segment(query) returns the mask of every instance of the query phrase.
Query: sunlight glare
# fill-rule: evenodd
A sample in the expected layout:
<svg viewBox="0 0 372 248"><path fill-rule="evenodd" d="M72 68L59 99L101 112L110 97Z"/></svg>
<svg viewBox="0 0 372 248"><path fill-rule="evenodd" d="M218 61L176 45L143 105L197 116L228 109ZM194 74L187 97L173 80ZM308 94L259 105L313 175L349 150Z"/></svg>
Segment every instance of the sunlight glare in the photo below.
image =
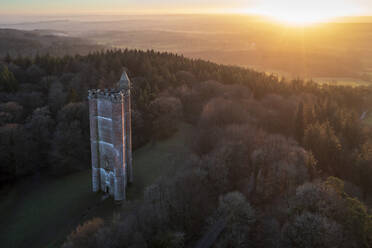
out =
<svg viewBox="0 0 372 248"><path fill-rule="evenodd" d="M357 6L352 4L350 1L340 0L314 0L310 1L306 0L263 0L253 9L246 10L248 12L263 15L274 21L291 25L308 25L321 22L326 22L336 17L359 14L361 10Z"/></svg>

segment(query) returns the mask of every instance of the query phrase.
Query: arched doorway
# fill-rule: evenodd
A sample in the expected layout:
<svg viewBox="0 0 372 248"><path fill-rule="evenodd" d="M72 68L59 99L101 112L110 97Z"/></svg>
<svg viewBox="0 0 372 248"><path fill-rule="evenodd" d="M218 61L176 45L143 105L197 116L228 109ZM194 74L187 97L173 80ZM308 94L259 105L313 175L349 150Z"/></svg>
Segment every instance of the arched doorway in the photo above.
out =
<svg viewBox="0 0 372 248"><path fill-rule="evenodd" d="M101 165L102 165L101 170L102 186L102 191L107 194L112 194L114 186L111 181L113 181L111 179L113 172L113 164L111 159L106 155L102 158Z"/></svg>
<svg viewBox="0 0 372 248"><path fill-rule="evenodd" d="M111 171L111 166L110 161L106 155L103 160L103 169L107 171L107 172Z"/></svg>

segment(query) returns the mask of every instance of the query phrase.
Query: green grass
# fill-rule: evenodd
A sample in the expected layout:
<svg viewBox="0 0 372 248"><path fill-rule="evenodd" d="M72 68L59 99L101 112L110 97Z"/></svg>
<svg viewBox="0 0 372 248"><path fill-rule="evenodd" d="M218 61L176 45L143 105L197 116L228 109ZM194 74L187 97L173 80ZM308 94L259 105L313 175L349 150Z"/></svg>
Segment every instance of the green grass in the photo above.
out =
<svg viewBox="0 0 372 248"><path fill-rule="evenodd" d="M10 188L0 192L0 237L1 247L58 247L68 234L79 224L90 218L97 216L105 218L111 217L116 207L112 199L101 201L102 195L91 192L91 172L89 170L60 178L27 178ZM142 193L145 187L151 184L162 175L170 173L183 165L187 158L188 151L185 140L192 128L186 125L181 125L180 130L171 138L165 141L148 144L134 153L134 182L128 190L128 200L142 199Z"/></svg>
<svg viewBox="0 0 372 248"><path fill-rule="evenodd" d="M188 158L189 152L186 142L187 137L191 132L191 127L184 124L180 126L180 131L178 132L171 138L162 142L150 143L140 149L134 153L134 159L133 163L134 171L134 182L128 190L128 197L131 199L138 195L142 195L143 190L146 186L150 185L161 176L167 173L173 172L183 165Z"/></svg>
<svg viewBox="0 0 372 248"><path fill-rule="evenodd" d="M43 241L54 236L56 240L61 239L61 234L69 230L73 224L77 224L76 220L83 216L89 207L98 204L101 196L90 193L91 184L90 175L86 172L76 174L54 180L48 179L39 179L43 182L34 182L30 179L26 179L10 191L8 196L4 197L6 204L1 203L0 207L2 223L0 227L0 235L2 243L6 247L25 247L29 245L36 247L43 247Z"/></svg>

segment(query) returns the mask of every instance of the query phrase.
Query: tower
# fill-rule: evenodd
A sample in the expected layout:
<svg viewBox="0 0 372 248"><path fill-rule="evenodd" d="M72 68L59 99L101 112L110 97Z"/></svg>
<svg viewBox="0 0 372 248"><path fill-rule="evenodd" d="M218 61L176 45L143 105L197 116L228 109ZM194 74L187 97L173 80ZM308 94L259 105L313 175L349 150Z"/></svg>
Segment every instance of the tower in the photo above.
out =
<svg viewBox="0 0 372 248"><path fill-rule="evenodd" d="M92 174L92 184L94 192L102 191L110 194L115 200L120 201L125 200L127 183L133 183L132 152L131 119L131 92L130 94L131 83L125 71L121 77L116 89L105 90L94 89L88 91L90 126L91 148Z"/></svg>

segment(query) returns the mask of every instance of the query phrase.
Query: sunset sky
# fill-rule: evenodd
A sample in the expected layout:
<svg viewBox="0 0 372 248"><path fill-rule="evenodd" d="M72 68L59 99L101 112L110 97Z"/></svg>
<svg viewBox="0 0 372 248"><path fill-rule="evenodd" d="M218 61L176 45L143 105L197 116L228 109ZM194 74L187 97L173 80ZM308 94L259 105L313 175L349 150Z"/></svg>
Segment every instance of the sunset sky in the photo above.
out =
<svg viewBox="0 0 372 248"><path fill-rule="evenodd" d="M0 13L5 14L100 14L141 13L250 13L263 14L280 18L290 15L294 18L304 17L308 19L319 19L336 16L355 15L372 15L372 0L265 0L217 0L213 1L209 0L146 0L62 0L0 0Z"/></svg>

